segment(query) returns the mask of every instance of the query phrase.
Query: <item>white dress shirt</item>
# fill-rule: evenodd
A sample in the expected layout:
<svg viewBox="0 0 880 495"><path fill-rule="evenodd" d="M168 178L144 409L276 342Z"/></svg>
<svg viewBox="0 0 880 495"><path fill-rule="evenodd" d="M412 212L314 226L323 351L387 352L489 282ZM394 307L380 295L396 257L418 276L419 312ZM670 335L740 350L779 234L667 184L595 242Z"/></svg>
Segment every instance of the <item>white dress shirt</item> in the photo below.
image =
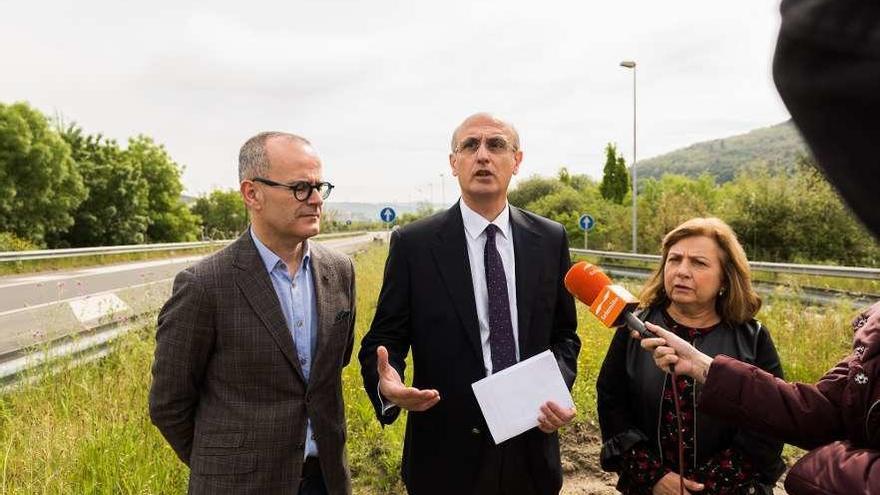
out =
<svg viewBox="0 0 880 495"><path fill-rule="evenodd" d="M501 233L495 237L495 243L504 267L517 363L520 358L518 339L518 317L516 292L515 257L510 218L509 204L507 204L498 216L490 222L467 206L461 199L459 202L465 230L469 261L473 285L484 364L487 376L493 373L489 337L490 333L488 309L488 292L485 273L484 254L486 242L485 228L491 223L497 226Z"/></svg>
<svg viewBox="0 0 880 495"><path fill-rule="evenodd" d="M480 333L480 337L485 371L487 376L492 374L492 362L489 338L490 332L488 310L488 292L485 273L484 255L486 240L485 228L491 223L499 228L500 234L495 237L496 248L500 255L504 269L507 285L513 335L515 346L517 363L520 359L518 336L517 303L514 247L510 222L510 211L508 203L494 220L490 222L467 206L463 200L459 200L464 228ZM386 414L396 406L385 399L380 392L378 393L382 414Z"/></svg>

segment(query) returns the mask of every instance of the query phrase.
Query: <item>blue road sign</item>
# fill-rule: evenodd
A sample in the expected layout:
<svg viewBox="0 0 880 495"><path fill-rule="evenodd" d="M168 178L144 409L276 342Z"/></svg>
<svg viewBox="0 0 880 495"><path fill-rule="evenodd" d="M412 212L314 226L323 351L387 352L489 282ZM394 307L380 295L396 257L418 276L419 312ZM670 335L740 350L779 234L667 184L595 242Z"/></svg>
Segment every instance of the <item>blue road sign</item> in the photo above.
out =
<svg viewBox="0 0 880 495"><path fill-rule="evenodd" d="M389 223L393 222L396 217L396 213L394 209L390 207L386 207L381 210L379 215L381 220L384 222Z"/></svg>
<svg viewBox="0 0 880 495"><path fill-rule="evenodd" d="M579 227L584 231L591 231L595 225L595 220L592 216L588 214L580 215L579 222Z"/></svg>

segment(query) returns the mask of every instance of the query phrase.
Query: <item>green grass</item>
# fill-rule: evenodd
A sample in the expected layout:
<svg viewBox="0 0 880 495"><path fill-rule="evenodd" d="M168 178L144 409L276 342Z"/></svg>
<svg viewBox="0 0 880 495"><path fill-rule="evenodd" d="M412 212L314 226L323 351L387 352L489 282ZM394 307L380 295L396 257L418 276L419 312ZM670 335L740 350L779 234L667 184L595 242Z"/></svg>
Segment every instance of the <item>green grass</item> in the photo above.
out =
<svg viewBox="0 0 880 495"><path fill-rule="evenodd" d="M90 494L185 493L187 471L151 424L147 414L147 393L154 342L154 330L151 326L120 338L115 353L97 362L75 368L0 396L0 494L49 494L84 493ZM855 310L849 307L807 308L796 302L770 299L759 316L777 344L788 378L810 382L817 379L849 350L851 335L849 322ZM403 494L399 479L404 417L383 430L375 419L372 408L362 388L357 358L344 371L344 392L348 424L348 452L357 494ZM576 427L563 430L563 443L575 442L596 425L595 381L612 333L595 322L582 305L578 305L579 331L583 344L579 360L579 374L573 393L579 412ZM387 248L374 248L355 256L358 290L357 342L372 320ZM800 456L800 452L788 447L786 456ZM638 291L638 285L628 285L629 290Z"/></svg>

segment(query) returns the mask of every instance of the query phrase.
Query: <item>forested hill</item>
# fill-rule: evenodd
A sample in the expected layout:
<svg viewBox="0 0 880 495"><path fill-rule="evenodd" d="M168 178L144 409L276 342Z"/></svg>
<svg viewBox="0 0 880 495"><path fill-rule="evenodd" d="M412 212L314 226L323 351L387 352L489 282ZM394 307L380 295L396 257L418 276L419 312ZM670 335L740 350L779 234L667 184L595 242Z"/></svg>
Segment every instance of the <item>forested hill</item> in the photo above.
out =
<svg viewBox="0 0 880 495"><path fill-rule="evenodd" d="M715 177L717 183L732 181L739 169L756 162L764 162L772 168L782 167L787 168L793 165L798 155L807 153L806 146L790 120L770 127L756 129L744 134L698 143L655 157L638 162L638 176L640 180L651 177L658 178L667 173L696 177L706 172Z"/></svg>

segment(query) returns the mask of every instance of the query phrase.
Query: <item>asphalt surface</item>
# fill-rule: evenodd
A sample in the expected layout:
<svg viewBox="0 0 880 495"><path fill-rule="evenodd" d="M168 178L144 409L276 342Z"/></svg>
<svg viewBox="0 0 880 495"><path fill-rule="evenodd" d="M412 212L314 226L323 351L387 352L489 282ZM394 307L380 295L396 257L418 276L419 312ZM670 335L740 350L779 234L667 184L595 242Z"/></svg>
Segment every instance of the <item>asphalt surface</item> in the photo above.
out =
<svg viewBox="0 0 880 495"><path fill-rule="evenodd" d="M158 309L169 296L174 275L204 257L200 255L159 260L145 261L83 268L64 271L0 277L0 361L14 357L35 347L58 338L91 330L112 322ZM353 253L373 241L375 234L366 234L353 237L317 241L348 254Z"/></svg>

